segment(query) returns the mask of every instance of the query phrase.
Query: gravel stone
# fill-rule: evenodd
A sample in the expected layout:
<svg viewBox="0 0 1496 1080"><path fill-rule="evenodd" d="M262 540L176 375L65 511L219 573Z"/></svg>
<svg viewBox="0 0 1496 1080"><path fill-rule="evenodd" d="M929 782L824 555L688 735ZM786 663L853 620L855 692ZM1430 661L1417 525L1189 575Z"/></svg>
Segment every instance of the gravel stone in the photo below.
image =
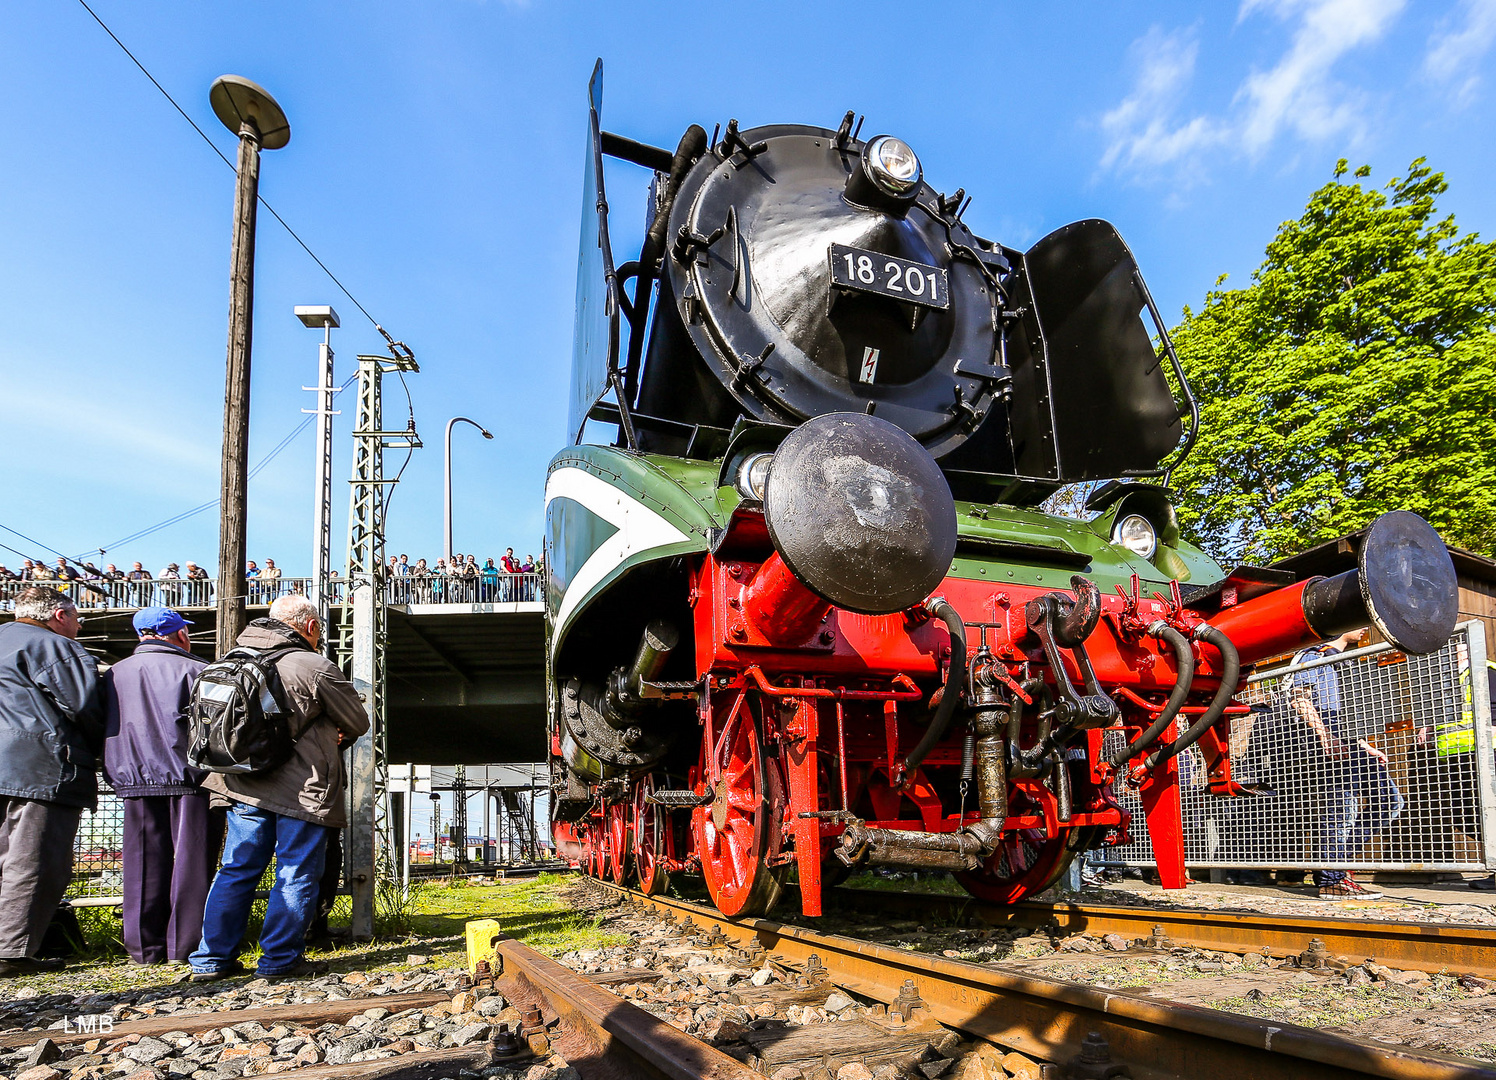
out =
<svg viewBox="0 0 1496 1080"><path fill-rule="evenodd" d="M450 1037L455 1045L462 1046L486 1038L491 1030L491 1025L486 1023L471 1023L451 1033Z"/></svg>
<svg viewBox="0 0 1496 1080"><path fill-rule="evenodd" d="M338 1042L327 1050L325 1059L328 1064L348 1064L356 1055L373 1048L378 1044L378 1039L370 1033L358 1032Z"/></svg>
<svg viewBox="0 0 1496 1080"><path fill-rule="evenodd" d="M838 1014L852 1007L856 1002L849 996L839 991L834 991L828 997L823 1007L828 1013Z"/></svg>
<svg viewBox="0 0 1496 1080"><path fill-rule="evenodd" d="M167 1043L159 1039L151 1037L144 1037L136 1044L125 1049L122 1056L138 1063L149 1064L173 1054L173 1047Z"/></svg>
<svg viewBox="0 0 1496 1080"><path fill-rule="evenodd" d="M16 1076L15 1080L61 1080L62 1074L57 1070L48 1065L38 1065L21 1072Z"/></svg>

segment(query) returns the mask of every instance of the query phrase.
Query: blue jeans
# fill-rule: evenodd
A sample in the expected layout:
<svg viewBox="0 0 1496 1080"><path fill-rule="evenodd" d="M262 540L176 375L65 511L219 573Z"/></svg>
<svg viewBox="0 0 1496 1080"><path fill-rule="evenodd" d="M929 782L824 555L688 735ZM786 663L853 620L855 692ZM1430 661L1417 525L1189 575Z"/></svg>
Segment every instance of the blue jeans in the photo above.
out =
<svg viewBox="0 0 1496 1080"><path fill-rule="evenodd" d="M231 966L242 944L256 888L273 854L278 864L259 941L263 951L256 972L265 977L292 969L302 958L305 934L316 912L329 828L236 802L228 815L223 863L213 881L206 904L201 944L189 959L194 972L220 972Z"/></svg>
<svg viewBox="0 0 1496 1080"><path fill-rule="evenodd" d="M1348 862L1361 852L1400 815L1406 801L1385 767L1360 750L1352 750L1350 760L1335 771L1334 787L1328 792L1320 821L1320 859L1330 862ZM1346 870L1322 870L1314 872L1315 884L1322 887L1338 884L1346 878Z"/></svg>

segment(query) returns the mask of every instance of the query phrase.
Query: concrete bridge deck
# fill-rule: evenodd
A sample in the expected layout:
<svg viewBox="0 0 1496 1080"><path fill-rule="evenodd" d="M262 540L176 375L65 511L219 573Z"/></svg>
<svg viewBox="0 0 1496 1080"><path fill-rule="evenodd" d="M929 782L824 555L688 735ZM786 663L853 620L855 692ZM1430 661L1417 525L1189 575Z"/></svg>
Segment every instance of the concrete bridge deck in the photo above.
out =
<svg viewBox="0 0 1496 1080"><path fill-rule="evenodd" d="M545 759L544 605L537 601L477 602L387 604L386 672L389 761L426 764L476 764L498 761L539 761ZM107 664L130 655L137 639L131 623L136 607L83 608L85 622L78 641ZM211 660L216 632L216 607L188 605L176 607L192 624L193 652ZM340 604L333 606L330 633L334 640L349 609ZM249 606L250 620L268 614L268 602ZM9 611L0 612L0 623L13 618Z"/></svg>

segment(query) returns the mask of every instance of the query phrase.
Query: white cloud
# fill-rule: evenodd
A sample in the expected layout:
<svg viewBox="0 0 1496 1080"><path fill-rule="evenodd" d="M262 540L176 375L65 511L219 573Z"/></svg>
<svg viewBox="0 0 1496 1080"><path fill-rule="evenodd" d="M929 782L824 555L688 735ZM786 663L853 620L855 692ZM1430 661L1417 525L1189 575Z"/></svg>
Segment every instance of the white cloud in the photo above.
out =
<svg viewBox="0 0 1496 1080"><path fill-rule="evenodd" d="M1496 0L1463 0L1463 21L1453 29L1447 26L1431 36L1423 67L1423 74L1432 81L1452 85L1456 102L1462 105L1473 99L1481 78L1474 68L1496 39Z"/></svg>
<svg viewBox="0 0 1496 1080"><path fill-rule="evenodd" d="M1155 26L1128 50L1139 70L1132 94L1102 118L1101 125L1111 141L1101 160L1103 168L1118 167L1141 171L1181 159L1194 150L1218 141L1222 134L1219 125L1202 116L1177 121L1174 114L1193 78L1198 52L1198 40L1194 29L1166 32Z"/></svg>
<svg viewBox="0 0 1496 1080"><path fill-rule="evenodd" d="M1156 27L1132 45L1131 54L1140 69L1132 93L1103 117L1100 125L1109 138L1101 162L1102 167L1145 174L1185 160L1206 148L1227 147L1256 157L1286 132L1310 142L1345 133L1355 137L1364 127L1362 96L1332 79L1333 65L1348 53L1380 38L1403 8L1406 0L1244 0L1239 18L1244 19L1263 9L1295 24L1291 39L1281 58L1270 69L1251 71L1241 82L1225 115L1178 115L1193 81L1199 46L1196 30L1166 32ZM1496 5L1496 0L1472 0L1485 5Z"/></svg>

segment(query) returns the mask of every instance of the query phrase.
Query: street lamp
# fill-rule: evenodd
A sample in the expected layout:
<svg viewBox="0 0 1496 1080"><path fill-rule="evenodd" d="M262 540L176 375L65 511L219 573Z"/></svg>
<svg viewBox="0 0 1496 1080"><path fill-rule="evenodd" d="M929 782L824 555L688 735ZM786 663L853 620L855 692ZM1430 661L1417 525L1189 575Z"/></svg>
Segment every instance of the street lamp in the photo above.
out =
<svg viewBox="0 0 1496 1080"><path fill-rule="evenodd" d="M459 423L465 423L476 427L486 439L493 440L493 435L474 420L464 417L454 417L447 423L445 435L445 474L444 533L444 558L449 568L453 553L452 528L452 493L451 444L453 427Z"/></svg>
<svg viewBox="0 0 1496 1080"><path fill-rule="evenodd" d="M264 88L243 77L225 74L213 82L209 96L213 112L239 140L231 262L231 282L222 464L216 656L223 657L233 646L247 619L245 594L247 462L249 435L250 382L255 234L260 152L284 147L290 140L290 127L282 108Z"/></svg>
<svg viewBox="0 0 1496 1080"><path fill-rule="evenodd" d="M319 353L318 386L302 389L317 392L317 409L302 411L314 413L318 418L315 474L313 576L308 597L317 608L323 629L323 652L331 656L329 579L330 558L332 437L333 397L338 388L334 384L334 354L330 344L330 330L340 326L338 315L330 305L294 306L294 314L308 328L325 330Z"/></svg>

